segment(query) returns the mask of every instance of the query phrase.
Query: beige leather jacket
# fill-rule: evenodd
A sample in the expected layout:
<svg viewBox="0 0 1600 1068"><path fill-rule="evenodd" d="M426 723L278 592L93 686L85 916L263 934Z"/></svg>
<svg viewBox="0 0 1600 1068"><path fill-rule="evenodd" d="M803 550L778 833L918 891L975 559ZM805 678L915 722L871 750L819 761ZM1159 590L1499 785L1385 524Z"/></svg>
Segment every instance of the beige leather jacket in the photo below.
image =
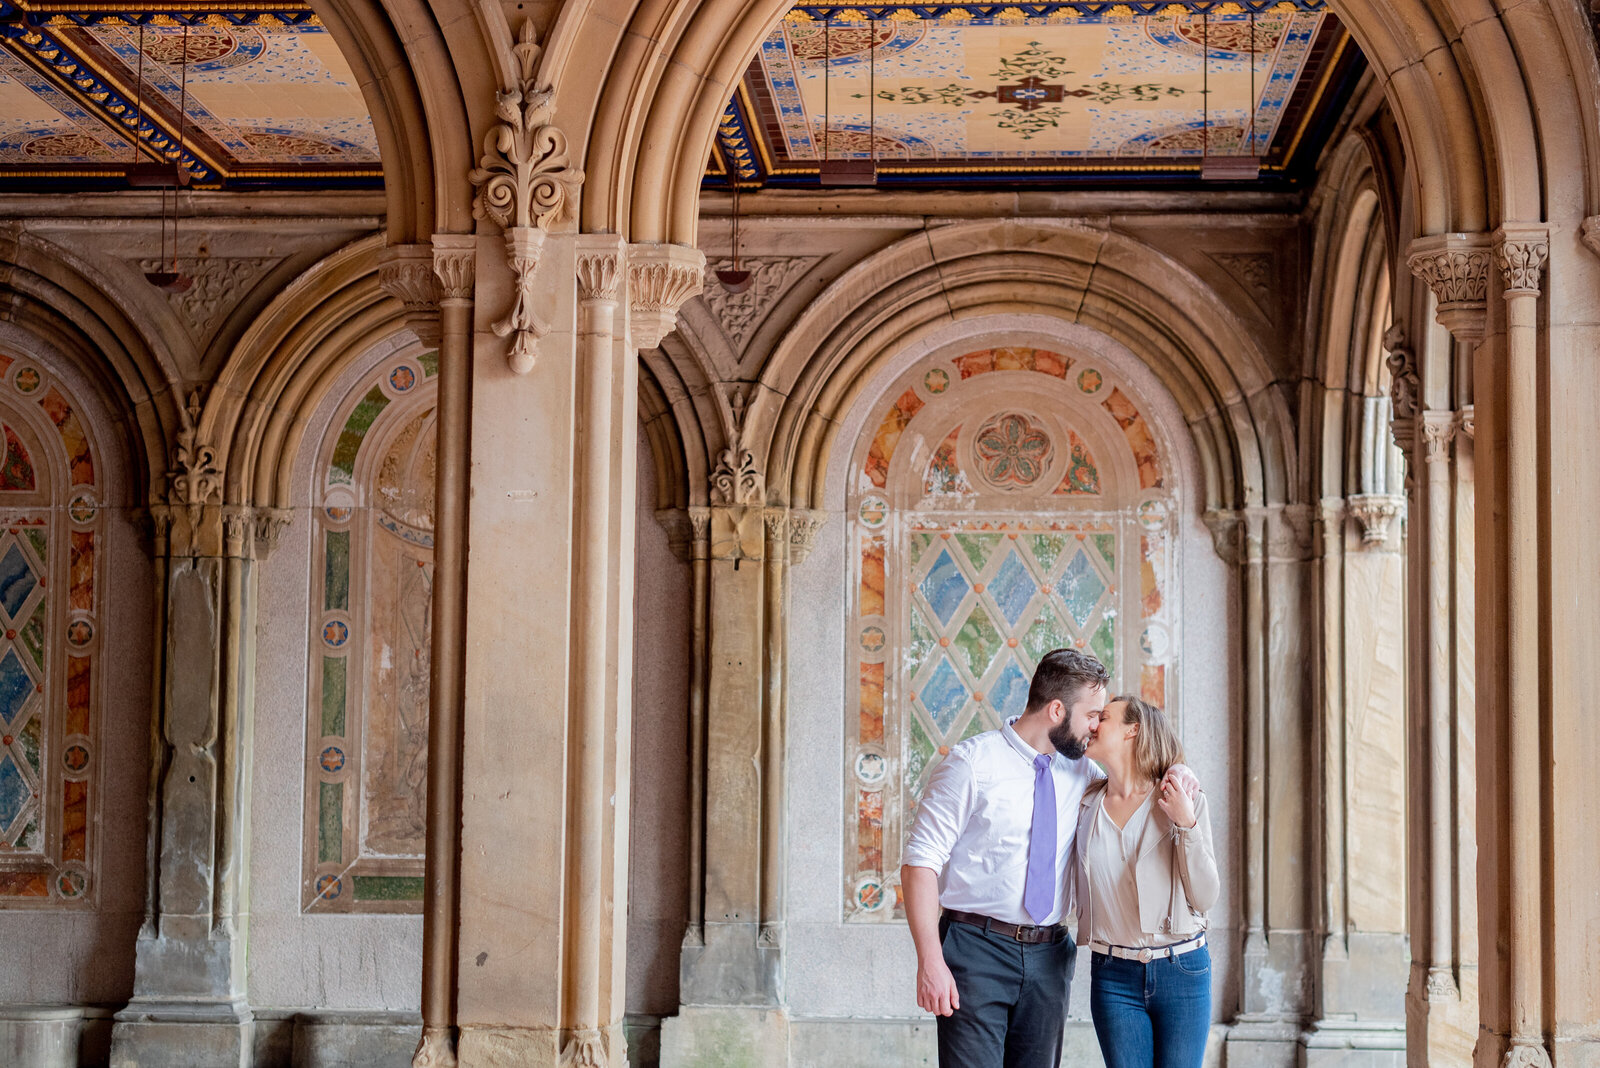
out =
<svg viewBox="0 0 1600 1068"><path fill-rule="evenodd" d="M1196 826L1180 831L1154 802L1139 844L1134 870L1139 902L1140 928L1147 934L1191 935L1207 929L1206 913L1218 900L1220 886L1206 799L1203 793L1196 798ZM1076 836L1066 882L1069 908L1076 905L1079 941L1086 944L1092 935L1092 905L1084 846L1102 806L1106 780L1100 779L1089 785L1080 805Z"/></svg>

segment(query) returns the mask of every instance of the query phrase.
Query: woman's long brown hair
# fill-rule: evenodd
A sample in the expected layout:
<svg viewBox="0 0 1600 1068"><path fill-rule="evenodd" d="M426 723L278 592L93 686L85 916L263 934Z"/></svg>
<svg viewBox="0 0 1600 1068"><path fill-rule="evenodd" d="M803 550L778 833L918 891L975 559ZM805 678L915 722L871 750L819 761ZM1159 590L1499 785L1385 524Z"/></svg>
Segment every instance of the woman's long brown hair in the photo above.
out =
<svg viewBox="0 0 1600 1068"><path fill-rule="evenodd" d="M1109 703L1120 703L1124 705L1123 719L1125 723L1138 725L1140 729L1134 738L1134 758L1135 772L1152 782L1159 782L1172 765L1184 762L1183 747L1164 712L1135 695L1129 694L1116 697Z"/></svg>

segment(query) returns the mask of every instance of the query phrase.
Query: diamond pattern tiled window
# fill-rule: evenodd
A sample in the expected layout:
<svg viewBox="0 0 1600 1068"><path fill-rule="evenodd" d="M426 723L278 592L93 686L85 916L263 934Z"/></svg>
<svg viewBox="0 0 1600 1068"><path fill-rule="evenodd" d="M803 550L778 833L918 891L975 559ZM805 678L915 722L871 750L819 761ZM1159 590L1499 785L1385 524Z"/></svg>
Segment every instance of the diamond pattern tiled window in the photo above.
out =
<svg viewBox="0 0 1600 1068"><path fill-rule="evenodd" d="M0 463L0 908L92 908L97 896L99 755L98 748L99 647L98 578L103 519L91 433L61 383L43 366L0 351L0 434L5 454Z"/></svg>
<svg viewBox="0 0 1600 1068"><path fill-rule="evenodd" d="M856 557L854 616L859 678L847 724L844 918L856 923L899 918L898 858L921 791L951 747L1024 711L1033 670L1046 652L1066 646L1091 651L1111 670L1115 691L1133 690L1176 713L1167 697L1174 669L1172 528L1176 497L1166 475L1158 437L1131 394L1108 369L1036 349L992 349L917 368L892 389L876 429L859 442L851 511Z"/></svg>

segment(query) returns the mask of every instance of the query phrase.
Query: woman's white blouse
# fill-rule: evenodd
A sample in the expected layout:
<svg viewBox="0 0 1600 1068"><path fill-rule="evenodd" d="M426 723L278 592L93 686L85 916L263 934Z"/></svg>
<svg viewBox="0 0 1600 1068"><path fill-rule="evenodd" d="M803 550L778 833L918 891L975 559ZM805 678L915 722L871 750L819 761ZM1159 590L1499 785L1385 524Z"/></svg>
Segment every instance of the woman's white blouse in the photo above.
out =
<svg viewBox="0 0 1600 1068"><path fill-rule="evenodd" d="M1091 898L1093 931L1079 932L1079 943L1098 942L1131 948L1158 947L1185 939L1165 933L1147 934L1140 929L1139 897L1135 875L1139 844L1149 819L1156 791L1152 790L1141 805L1130 815L1125 825L1119 829L1105 810L1103 793L1095 803L1096 812L1087 841L1078 844L1084 852ZM1164 843L1159 848L1170 848L1170 844Z"/></svg>

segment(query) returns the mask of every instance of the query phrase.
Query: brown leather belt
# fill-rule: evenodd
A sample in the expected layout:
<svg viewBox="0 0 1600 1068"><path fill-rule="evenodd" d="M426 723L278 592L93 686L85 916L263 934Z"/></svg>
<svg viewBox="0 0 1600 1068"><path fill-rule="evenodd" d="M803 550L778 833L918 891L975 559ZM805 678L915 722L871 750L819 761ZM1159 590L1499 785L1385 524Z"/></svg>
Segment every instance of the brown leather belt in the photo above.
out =
<svg viewBox="0 0 1600 1068"><path fill-rule="evenodd" d="M1063 924L1040 926L1021 925L1004 922L979 914L945 908L944 915L954 921L982 928L987 931L1027 944L1055 943L1067 936L1067 927Z"/></svg>

